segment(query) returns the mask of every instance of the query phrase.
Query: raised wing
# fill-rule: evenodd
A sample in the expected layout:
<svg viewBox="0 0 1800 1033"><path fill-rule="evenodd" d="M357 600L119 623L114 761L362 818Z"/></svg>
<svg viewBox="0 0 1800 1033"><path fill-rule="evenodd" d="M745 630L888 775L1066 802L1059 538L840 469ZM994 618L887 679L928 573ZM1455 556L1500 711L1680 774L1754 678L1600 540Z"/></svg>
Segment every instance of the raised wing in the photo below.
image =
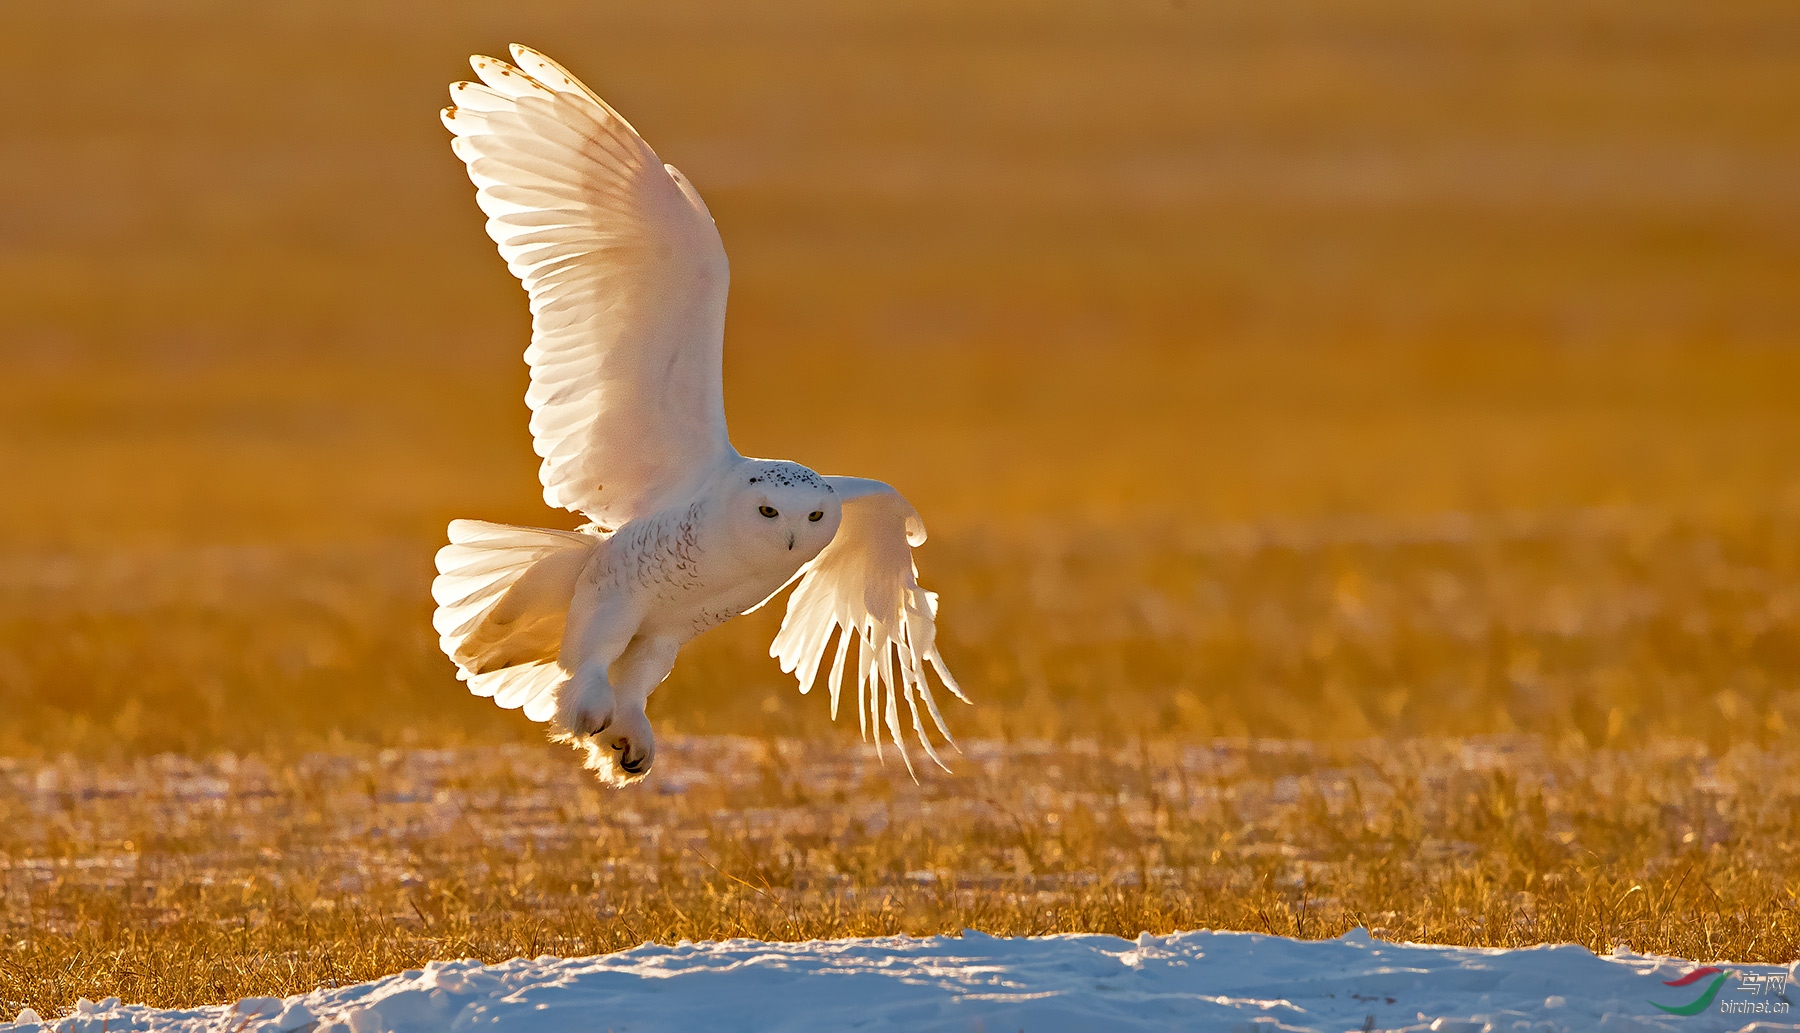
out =
<svg viewBox="0 0 1800 1033"><path fill-rule="evenodd" d="M702 200L676 169L665 165L627 122L562 67L525 47L510 48L517 66L479 55L470 60L483 84L456 83L442 121L455 135L453 150L466 164L500 253L529 293L534 335L525 356L532 373L527 399L545 499L551 506L580 511L607 529L657 509L697 485L716 464L734 455L726 432L720 369L729 267L717 230Z"/></svg>
<svg viewBox="0 0 1800 1033"><path fill-rule="evenodd" d="M934 762L944 766L925 733L918 708L921 700L940 734L953 745L932 694L924 666L929 662L950 692L968 702L945 665L935 643L936 594L920 588L910 548L927 540L923 522L902 496L885 483L858 478L825 477L842 501L842 521L831 543L801 571L781 627L770 649L784 672L796 673L802 694L811 691L834 631L841 629L828 679L832 713L835 720L851 639L858 641L855 671L860 725L866 739L872 719L879 751L883 723L911 772L900 723L898 697L904 697L918 741Z"/></svg>

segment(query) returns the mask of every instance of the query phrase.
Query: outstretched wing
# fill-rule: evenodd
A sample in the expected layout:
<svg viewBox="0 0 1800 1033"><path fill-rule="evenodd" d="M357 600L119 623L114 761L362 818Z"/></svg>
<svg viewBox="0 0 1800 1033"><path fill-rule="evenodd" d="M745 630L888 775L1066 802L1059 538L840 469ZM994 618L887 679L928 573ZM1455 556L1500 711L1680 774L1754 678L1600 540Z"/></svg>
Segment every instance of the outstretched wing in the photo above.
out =
<svg viewBox="0 0 1800 1033"><path fill-rule="evenodd" d="M900 723L897 697L904 697L917 739L934 762L944 766L927 737L918 711L921 700L940 734L951 741L931 691L924 666L929 663L952 694L969 702L947 669L935 643L936 594L920 588L910 548L926 541L926 531L916 511L890 485L860 478L825 477L842 501L842 521L831 543L801 571L781 627L770 649L783 671L796 674L803 694L814 684L834 631L841 629L828 679L832 713L835 720L851 639L857 639L855 670L860 725L866 738L872 719L879 750L883 723L911 772Z"/></svg>
<svg viewBox="0 0 1800 1033"><path fill-rule="evenodd" d="M442 118L477 190L489 234L529 294L534 333L525 357L532 370L527 399L546 503L586 514L603 527L613 528L694 487L719 462L734 454L727 437L722 394L722 342L728 280L728 262L709 211L679 171L665 165L624 119L558 64L516 44L510 49L518 66L480 55L470 59L483 84L456 83Z"/></svg>

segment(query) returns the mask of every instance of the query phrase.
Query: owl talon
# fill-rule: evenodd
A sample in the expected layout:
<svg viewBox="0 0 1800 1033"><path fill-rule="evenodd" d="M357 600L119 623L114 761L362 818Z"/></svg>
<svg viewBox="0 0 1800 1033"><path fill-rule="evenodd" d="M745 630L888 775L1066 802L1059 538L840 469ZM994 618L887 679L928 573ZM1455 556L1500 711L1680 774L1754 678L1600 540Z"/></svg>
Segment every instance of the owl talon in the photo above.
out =
<svg viewBox="0 0 1800 1033"><path fill-rule="evenodd" d="M584 713L576 716L572 729L577 737L584 738L600 737L613 723L613 716L609 713L602 718L597 718L588 714Z"/></svg>

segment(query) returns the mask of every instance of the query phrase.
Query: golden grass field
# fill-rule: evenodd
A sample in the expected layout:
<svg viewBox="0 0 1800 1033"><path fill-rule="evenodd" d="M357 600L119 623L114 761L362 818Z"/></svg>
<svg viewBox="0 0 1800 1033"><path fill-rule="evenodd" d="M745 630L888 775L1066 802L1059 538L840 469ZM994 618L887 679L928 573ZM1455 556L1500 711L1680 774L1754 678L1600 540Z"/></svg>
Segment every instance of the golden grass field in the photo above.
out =
<svg viewBox="0 0 1800 1033"><path fill-rule="evenodd" d="M1502 5L1143 2L1107 4L160 4L81 2L0 11L10 112L0 151L0 1014L116 994L172 1005L363 978L439 955L596 951L652 938L1235 927L1327 936L1362 921L1398 936L1490 945L1558 940L1751 961L1800 955L1800 797L1792 747L1800 699L1800 18L1782 2ZM521 718L463 694L429 627L431 556L453 516L573 527L539 503L523 408L525 301L494 253L436 114L466 55L521 40L555 55L607 96L706 196L733 260L726 396L739 449L894 482L934 531L918 562L942 601L944 653L979 705L946 715L971 751L950 776L879 770L765 655L780 614L759 612L696 641L650 706L661 735L689 737L659 760L658 779L711 773L679 792L601 793ZM834 825L821 804L888 817Z"/></svg>
<svg viewBox="0 0 1800 1033"><path fill-rule="evenodd" d="M1792 958L1800 941L1791 832L1800 771L1792 756L1741 748L1720 759L1680 744L1556 757L1530 739L1322 746L1277 739L1144 744L1114 752L1090 740L969 741L957 775L912 782L856 747L778 738L684 737L670 741L642 791L623 798L596 785L558 747L322 751L275 764L257 756L197 761L167 756L99 768L10 764L0 770L0 845L13 948L3 969L7 996L54 1008L99 993L169 1004L303 991L419 967L432 957L580 955L662 941L750 936L768 939L982 930L996 935L1086 930L1124 935L1213 926L1318 938L1362 925L1387 938L1510 946L1573 941L1604 951L1622 942L1694 957Z"/></svg>

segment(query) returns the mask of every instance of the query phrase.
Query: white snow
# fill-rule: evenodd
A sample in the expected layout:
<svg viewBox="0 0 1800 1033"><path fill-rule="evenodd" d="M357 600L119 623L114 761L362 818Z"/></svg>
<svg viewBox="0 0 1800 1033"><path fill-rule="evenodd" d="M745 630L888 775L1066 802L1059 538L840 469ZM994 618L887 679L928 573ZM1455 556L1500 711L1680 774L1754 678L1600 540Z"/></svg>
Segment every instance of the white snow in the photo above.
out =
<svg viewBox="0 0 1800 1033"><path fill-rule="evenodd" d="M1651 1002L1682 1006L1701 997L1717 974L1672 989L1663 984L1693 970L1691 962L1619 952L1604 958L1572 945L1498 950L1387 943L1356 929L1338 940L1306 941L1244 933L1199 931L1126 940L1096 934L1000 939L970 931L959 937L853 939L792 944L745 940L639 948L600 957L517 959L491 967L472 961L440 962L361 985L321 990L287 999L251 998L232 1005L178 1011L84 1000L72 1015L45 1024L29 1013L1 1030L70 1033L228 1030L240 1033L438 1033L445 1030L548 1033L601 1031L775 1030L799 1033L848 1029L923 1031L1243 1030L1264 1033L1377 1029L1469 1033L1512 1031L1800 1031L1800 1015L1787 1011L1793 966L1722 966L1725 979L1710 1007L1693 1016L1664 1015Z"/></svg>

